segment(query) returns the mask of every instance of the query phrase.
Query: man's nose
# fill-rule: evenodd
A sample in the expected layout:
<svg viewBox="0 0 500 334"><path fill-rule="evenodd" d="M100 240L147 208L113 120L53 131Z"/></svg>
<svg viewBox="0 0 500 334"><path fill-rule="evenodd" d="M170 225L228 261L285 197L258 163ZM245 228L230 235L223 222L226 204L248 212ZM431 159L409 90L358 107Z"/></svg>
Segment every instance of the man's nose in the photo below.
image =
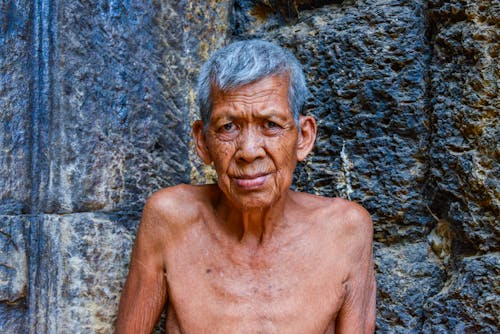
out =
<svg viewBox="0 0 500 334"><path fill-rule="evenodd" d="M256 129L246 128L241 132L238 138L237 145L236 159L242 161L251 162L257 159L265 156L264 141L262 137Z"/></svg>

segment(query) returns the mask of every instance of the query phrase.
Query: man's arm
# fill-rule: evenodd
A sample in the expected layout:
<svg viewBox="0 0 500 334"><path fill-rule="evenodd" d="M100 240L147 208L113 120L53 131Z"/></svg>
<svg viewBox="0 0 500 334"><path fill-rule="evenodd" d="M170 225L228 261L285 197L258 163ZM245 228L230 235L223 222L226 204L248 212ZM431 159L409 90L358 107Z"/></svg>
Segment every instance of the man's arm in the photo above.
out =
<svg viewBox="0 0 500 334"><path fill-rule="evenodd" d="M129 273L120 299L118 319L116 323L115 334L135 333L151 333L161 313L167 298L167 286L163 259L165 230L162 226L161 211L158 198L153 195L145 205L136 239L132 253Z"/></svg>
<svg viewBox="0 0 500 334"><path fill-rule="evenodd" d="M354 205L346 217L348 226L350 243L353 247L348 247L350 254L348 258L350 262L350 273L346 285L346 293L344 302L339 312L336 323L336 333L373 333L375 329L376 305L376 285L374 269L372 246L373 242L373 228L371 219L368 213L358 205Z"/></svg>

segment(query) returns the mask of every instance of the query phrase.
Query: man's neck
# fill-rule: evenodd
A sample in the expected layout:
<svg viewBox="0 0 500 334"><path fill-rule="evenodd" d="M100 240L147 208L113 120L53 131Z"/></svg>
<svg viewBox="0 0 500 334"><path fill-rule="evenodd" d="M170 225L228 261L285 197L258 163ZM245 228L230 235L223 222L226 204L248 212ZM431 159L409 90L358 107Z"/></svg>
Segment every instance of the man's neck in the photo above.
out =
<svg viewBox="0 0 500 334"><path fill-rule="evenodd" d="M229 233L233 239L238 241L239 245L245 248L251 248L256 249L261 247L267 243L272 239L274 234L279 232L286 222L285 205L288 198L288 193L287 193L271 206L262 208L238 208L226 202L226 198L222 198L216 210L218 215L222 220L225 228Z"/></svg>

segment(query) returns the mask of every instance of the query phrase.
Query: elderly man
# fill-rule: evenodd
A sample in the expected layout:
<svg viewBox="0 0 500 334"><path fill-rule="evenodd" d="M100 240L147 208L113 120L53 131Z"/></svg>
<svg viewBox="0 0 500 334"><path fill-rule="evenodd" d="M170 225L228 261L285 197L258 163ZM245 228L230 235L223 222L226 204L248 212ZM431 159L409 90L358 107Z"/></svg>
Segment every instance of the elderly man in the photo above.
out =
<svg viewBox="0 0 500 334"><path fill-rule="evenodd" d="M145 205L131 260L130 270L120 302L116 333L150 333L166 304L167 308L166 333L299 333L370 333L374 331L375 313L375 285L372 255L372 224L369 214L357 204L338 198L326 198L289 190L297 161L305 159L313 146L316 134L316 123L312 117L301 115L307 93L304 76L298 62L290 52L268 42L254 40L233 43L217 51L202 68L198 83L198 96L201 118L193 124L193 136L198 154L206 165L213 163L218 177L217 184L197 186L181 185L161 190L152 195Z"/></svg>

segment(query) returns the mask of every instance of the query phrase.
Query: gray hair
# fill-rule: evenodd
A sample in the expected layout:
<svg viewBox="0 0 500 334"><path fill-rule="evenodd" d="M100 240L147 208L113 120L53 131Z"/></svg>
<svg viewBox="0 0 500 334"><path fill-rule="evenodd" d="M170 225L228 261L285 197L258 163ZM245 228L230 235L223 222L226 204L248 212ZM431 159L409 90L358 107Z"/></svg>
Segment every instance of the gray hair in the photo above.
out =
<svg viewBox="0 0 500 334"><path fill-rule="evenodd" d="M202 67L198 77L197 90L197 99L201 118L206 129L209 123L211 114L211 97L212 89L216 88L226 92L270 76L287 74L289 79L288 96L290 109L297 126L299 125L299 116L303 110L309 92L306 86L306 80L300 64L296 58L290 51L269 42L261 40L246 40L232 43L216 51Z"/></svg>

